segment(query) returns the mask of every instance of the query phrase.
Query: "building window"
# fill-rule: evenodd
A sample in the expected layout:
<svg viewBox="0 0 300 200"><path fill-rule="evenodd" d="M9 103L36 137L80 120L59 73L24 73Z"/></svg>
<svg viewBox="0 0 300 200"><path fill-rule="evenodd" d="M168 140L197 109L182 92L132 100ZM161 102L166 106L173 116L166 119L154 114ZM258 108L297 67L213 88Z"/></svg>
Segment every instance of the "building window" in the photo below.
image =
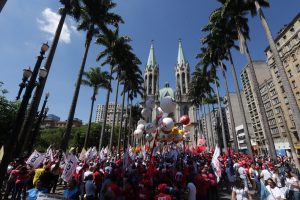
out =
<svg viewBox="0 0 300 200"><path fill-rule="evenodd" d="M293 27L289 30L293 33L295 31Z"/></svg>
<svg viewBox="0 0 300 200"><path fill-rule="evenodd" d="M286 39L286 35L284 35L283 37L284 41Z"/></svg>
<svg viewBox="0 0 300 200"><path fill-rule="evenodd" d="M276 96L276 92L274 88L270 93L271 93L271 96L272 98L275 94Z"/></svg>
<svg viewBox="0 0 300 200"><path fill-rule="evenodd" d="M295 55L296 54L292 54L292 57L293 61L296 61L297 59Z"/></svg>
<svg viewBox="0 0 300 200"><path fill-rule="evenodd" d="M281 126L280 128L280 132L285 132L285 130L284 126Z"/></svg>
<svg viewBox="0 0 300 200"><path fill-rule="evenodd" d="M276 114L280 113L280 108L278 106L276 109L275 107L275 112Z"/></svg>
<svg viewBox="0 0 300 200"><path fill-rule="evenodd" d="M292 73L291 70L288 70L287 72L290 79L293 75Z"/></svg>
<svg viewBox="0 0 300 200"><path fill-rule="evenodd" d="M293 80L292 83L293 88L296 88L297 86L295 80Z"/></svg>
<svg viewBox="0 0 300 200"><path fill-rule="evenodd" d="M279 103L279 99L277 98L276 98L272 100L272 104L275 105Z"/></svg>
<svg viewBox="0 0 300 200"><path fill-rule="evenodd" d="M300 65L298 64L297 63L295 67L298 73L299 71L300 73Z"/></svg>
<svg viewBox="0 0 300 200"><path fill-rule="evenodd" d="M289 103L287 97L285 97L284 100L285 104L288 104Z"/></svg>
<svg viewBox="0 0 300 200"><path fill-rule="evenodd" d="M281 85L280 88L282 93L286 92L285 91L283 85Z"/></svg>
<svg viewBox="0 0 300 200"><path fill-rule="evenodd" d="M300 100L300 93L298 91L296 94L297 99Z"/></svg>
<svg viewBox="0 0 300 200"><path fill-rule="evenodd" d="M280 117L282 116L278 117L278 123L282 123L283 121L282 122L282 117Z"/></svg>

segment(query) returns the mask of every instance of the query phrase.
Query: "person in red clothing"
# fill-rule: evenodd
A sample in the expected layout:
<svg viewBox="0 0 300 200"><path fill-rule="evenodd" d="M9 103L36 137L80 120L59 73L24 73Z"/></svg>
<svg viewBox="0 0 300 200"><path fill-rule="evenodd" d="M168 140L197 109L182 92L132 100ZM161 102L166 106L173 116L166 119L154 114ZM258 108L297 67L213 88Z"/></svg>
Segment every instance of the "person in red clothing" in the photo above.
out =
<svg viewBox="0 0 300 200"><path fill-rule="evenodd" d="M207 199L208 195L208 193L210 186L210 179L208 178L206 169L204 166L201 171L194 179L194 181L196 185L197 193L196 191L197 197L197 199L202 200L203 200Z"/></svg>
<svg viewBox="0 0 300 200"><path fill-rule="evenodd" d="M12 199L18 198L17 199L21 198L20 197L22 192L25 191L24 189L26 182L28 178L28 172L26 167L24 166L23 166L18 170L14 170L11 172L16 174L16 178L15 185L12 197Z"/></svg>
<svg viewBox="0 0 300 200"><path fill-rule="evenodd" d="M94 170L93 174L93 178L96 188L96 196L98 197L99 194L101 189L101 185L103 181L104 175L103 173L99 171L99 167L98 167Z"/></svg>
<svg viewBox="0 0 300 200"><path fill-rule="evenodd" d="M165 193L165 189L167 188L167 184L163 183L163 184L158 185L157 190L159 194L157 194L154 198L154 200L172 200L172 196L168 194Z"/></svg>

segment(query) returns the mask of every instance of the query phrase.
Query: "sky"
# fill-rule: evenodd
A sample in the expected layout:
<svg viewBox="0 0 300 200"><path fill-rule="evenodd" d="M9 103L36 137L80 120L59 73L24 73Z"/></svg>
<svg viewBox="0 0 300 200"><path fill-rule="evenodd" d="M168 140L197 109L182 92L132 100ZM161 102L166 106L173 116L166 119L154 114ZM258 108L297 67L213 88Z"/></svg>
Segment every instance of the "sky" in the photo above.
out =
<svg viewBox="0 0 300 200"><path fill-rule="evenodd" d="M120 35L125 35L131 37L133 50L142 62L141 68L143 72L148 57L151 40L154 40L154 46L155 56L160 68L160 88L168 81L171 87L175 88L175 78L174 67L176 63L178 50L178 39L182 39L184 53L192 72L197 61L195 57L201 48L200 40L204 35L200 30L208 21L209 14L220 5L214 0L115 0L117 6L113 11L122 16L125 23L120 26ZM58 0L28 0L24 1L16 0L8 1L0 14L0 81L4 82L4 88L8 90L7 99L14 100L17 94L22 77L22 70L30 65L33 69L42 43L47 42L51 43L59 18L58 11L61 6ZM79 69L84 50L85 33L76 31L76 23L68 16L64 26L48 78L44 92L50 92L49 103L49 113L57 115L63 120L67 119ZM299 12L299 0L270 0L271 7L264 9L265 14L274 37L285 24L290 22ZM268 46L264 31L258 18L249 16L250 35L251 39L249 46L253 60L266 60L264 50ZM88 120L91 101L92 89L82 85L78 101L75 116L85 122ZM85 69L100 66L102 62L96 62L96 55L104 49L93 43L89 53ZM247 62L245 56L234 50L233 55L238 75ZM106 90L100 90L95 104L105 104ZM228 71L229 90L233 93L235 89L230 71ZM221 83L220 94L225 95L224 89ZM115 96L114 91L111 97L111 103ZM104 66L102 70L108 70L108 66ZM95 119L95 109L93 115L93 122ZM121 103L121 97L118 102Z"/></svg>

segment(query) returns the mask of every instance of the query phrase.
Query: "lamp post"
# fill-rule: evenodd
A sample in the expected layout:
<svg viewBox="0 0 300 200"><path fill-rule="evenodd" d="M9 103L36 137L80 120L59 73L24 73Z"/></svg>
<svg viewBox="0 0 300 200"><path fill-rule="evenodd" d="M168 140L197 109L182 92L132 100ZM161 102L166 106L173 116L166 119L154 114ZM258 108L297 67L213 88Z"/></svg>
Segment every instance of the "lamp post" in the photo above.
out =
<svg viewBox="0 0 300 200"><path fill-rule="evenodd" d="M16 100L19 100L23 90L26 86L27 85L27 81L30 77L32 74L32 72L29 66L28 69L23 69L23 74L22 83L19 84L20 90L19 88L18 94L16 98Z"/></svg>
<svg viewBox="0 0 300 200"><path fill-rule="evenodd" d="M14 154L13 153L17 146L18 146L16 140L18 138L23 122L27 107L33 90L36 85L36 79L38 75L43 58L44 60L44 55L46 51L47 51L49 47L47 43L44 43L41 48L39 57L38 58L29 81L26 87L25 93L24 94L13 125L13 128L10 130L9 135L10 136L4 146L4 152L2 160L0 164L0 171L2 172L6 171L8 165L12 158ZM3 181L5 174L6 173L1 173L0 178L0 186L2 186Z"/></svg>
<svg viewBox="0 0 300 200"><path fill-rule="evenodd" d="M49 109L46 105L50 94L48 93L46 93L44 101L40 112L36 121L36 123L31 135L32 136L29 144L28 149L27 155L29 156L33 149L33 146L36 140L36 138L39 132L40 126L42 122L45 118L46 117L49 110ZM26 144L24 144L24 148L26 148Z"/></svg>

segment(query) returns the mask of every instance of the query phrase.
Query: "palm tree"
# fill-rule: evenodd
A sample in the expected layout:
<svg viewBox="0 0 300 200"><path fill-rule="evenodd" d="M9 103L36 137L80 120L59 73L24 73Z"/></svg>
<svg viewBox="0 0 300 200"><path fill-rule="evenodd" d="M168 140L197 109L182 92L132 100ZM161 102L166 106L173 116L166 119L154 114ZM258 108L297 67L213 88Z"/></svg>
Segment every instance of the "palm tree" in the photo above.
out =
<svg viewBox="0 0 300 200"><path fill-rule="evenodd" d="M210 55L214 57L215 57L215 66L219 66L221 70L224 82L224 85L226 90L226 94L228 105L230 115L231 123L231 127L234 144L234 148L237 152L238 150L238 146L236 134L235 130L235 126L232 109L227 81L226 74L225 75L226 67L222 61L222 60L227 59L226 54L227 49L225 48L224 47L224 35L220 35L220 29L219 27L215 25L217 20L221 21L218 17L216 20L216 15L219 16L215 13L220 13L220 9L216 9L212 14L211 13L209 25L205 26L203 30L209 32L209 33L206 37L202 38L202 44L207 44L210 50Z"/></svg>
<svg viewBox="0 0 300 200"><path fill-rule="evenodd" d="M114 25L116 28L118 25L118 23L123 22L120 16L110 12L110 10L114 8L116 4L111 2L111 0L82 0L80 16L78 19L78 25L76 29L86 31L85 45L85 49L77 80L76 82L76 86L73 97L72 102L69 113L67 123L65 134L63 136L60 148L65 151L68 145L68 141L70 136L78 98L84 69L89 49L91 41L92 41L93 37L97 35L106 28L107 25Z"/></svg>
<svg viewBox="0 0 300 200"><path fill-rule="evenodd" d="M118 97L119 84L122 77L121 76L121 71L119 67L119 64L123 62L123 60L125 53L130 51L132 49L130 45L127 43L131 40L129 38L125 36L121 37L119 36L119 32L118 28L113 31L108 29L105 29L102 34L97 37L96 42L96 43L101 45L105 47L105 48L102 52L101 51L97 57L97 62L101 59L106 58L105 59L102 64L102 66L109 64L110 66L110 76L113 76L114 73L117 73L116 79L117 81L116 94L115 103L115 107L113 117L113 123L111 131L111 135L110 137L112 141L112 136L115 130L115 122L116 108ZM103 147L102 146L102 141L106 124L107 112L109 101L110 92L108 91L106 98L106 106L104 114L104 121L101 132L99 143L99 148ZM111 148L111 144L110 142L110 146Z"/></svg>
<svg viewBox="0 0 300 200"><path fill-rule="evenodd" d="M230 0L218 0L223 4L222 9L222 15L226 20L226 24L234 25L233 29L235 30L237 34L234 38L238 37L240 44L240 51L245 52L249 71L250 71L250 76L253 83L253 87L254 95L256 98L260 115L259 116L261 120L262 124L263 132L265 133L265 137L267 142L268 149L271 157L274 159L276 158L276 154L274 142L272 136L268 122L268 119L264 107L262 98L260 93L259 86L253 65L252 60L246 40L250 39L249 38L249 33L248 20L246 16L245 7L242 1Z"/></svg>
<svg viewBox="0 0 300 200"><path fill-rule="evenodd" d="M288 101L290 106L295 124L296 130L298 134L299 139L300 137L300 111L292 90L291 86L289 83L288 77L283 66L283 64L279 54L278 49L277 49L269 26L266 19L262 9L262 7L269 7L269 1L265 0L247 0L248 1L245 1L247 10L250 10L252 16L258 15L261 21L263 27L265 31L266 36L270 46L271 51L275 61L275 63L278 69L278 72L281 78L283 87L286 92ZM298 168L300 169L299 161L297 157L294 157L294 161L298 161ZM290 146L294 146L293 141L290 145ZM289 136L290 132L286 134L288 134L288 138L292 136ZM294 151L293 155L297 155Z"/></svg>
<svg viewBox="0 0 300 200"><path fill-rule="evenodd" d="M87 146L87 143L89 136L91 125L92 116L94 104L97 95L100 88L106 89L107 90L111 90L110 80L111 78L108 72L101 72L101 70L98 66L97 68L89 68L91 69L87 72L84 72L83 75L86 78L82 80L82 84L91 87L93 90L93 94L91 98L91 100L92 100L90 113L88 127L87 132L85 138L84 144L84 148L88 147Z"/></svg>
<svg viewBox="0 0 300 200"><path fill-rule="evenodd" d="M225 50L224 60L229 60L231 70L235 85L238 102L241 113L243 126L246 138L247 147L250 155L253 155L250 138L245 112L240 92L239 82L238 81L237 76L232 57L230 49L232 48L237 49L239 48L235 44L234 40L237 39L237 33L235 29L235 25L227 23L225 18L222 17L222 8L219 8L212 12L209 18L209 24L205 26L202 30L210 33L211 36L205 37L208 39L213 36L214 40L219 42L219 46L222 46ZM201 40L205 43L206 39ZM228 104L231 105L230 101L228 101ZM223 69L222 65L220 69ZM232 113L232 108L230 112ZM230 100L230 98L227 99ZM230 118L233 119L233 117Z"/></svg>

